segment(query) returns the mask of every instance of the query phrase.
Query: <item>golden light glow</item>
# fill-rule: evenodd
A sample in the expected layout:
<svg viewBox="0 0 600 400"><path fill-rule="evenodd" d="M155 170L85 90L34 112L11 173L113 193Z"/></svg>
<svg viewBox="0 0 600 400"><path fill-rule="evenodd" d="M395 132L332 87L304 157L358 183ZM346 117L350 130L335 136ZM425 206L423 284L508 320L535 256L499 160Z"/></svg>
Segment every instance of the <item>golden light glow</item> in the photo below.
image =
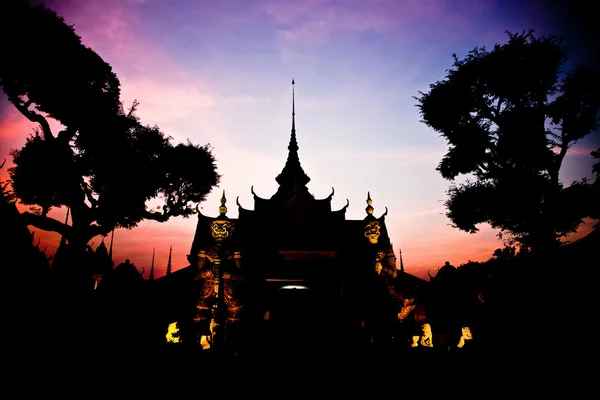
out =
<svg viewBox="0 0 600 400"><path fill-rule="evenodd" d="M93 290L94 289L95 291L98 287L100 283L102 278L102 274L94 274L93 276L94 284Z"/></svg>
<svg viewBox="0 0 600 400"><path fill-rule="evenodd" d="M242 259L241 252L239 251L235 251L233 256L235 264L238 268L241 268L241 257Z"/></svg>
<svg viewBox="0 0 600 400"><path fill-rule="evenodd" d="M293 289L306 290L310 290L310 288L306 286L296 285L287 285L281 287L280 290L288 290Z"/></svg>
<svg viewBox="0 0 600 400"><path fill-rule="evenodd" d="M177 322L175 322L168 325L168 331L166 335L166 341L169 343L179 343L180 339L177 335L179 331L179 326L178 328Z"/></svg>
<svg viewBox="0 0 600 400"><path fill-rule="evenodd" d="M200 339L200 343L203 350L211 349L210 348L211 346L209 341L208 340L208 336L206 335L202 335Z"/></svg>
<svg viewBox="0 0 600 400"><path fill-rule="evenodd" d="M380 261L376 261L375 264L375 270L376 274L380 274L383 268L383 267Z"/></svg>

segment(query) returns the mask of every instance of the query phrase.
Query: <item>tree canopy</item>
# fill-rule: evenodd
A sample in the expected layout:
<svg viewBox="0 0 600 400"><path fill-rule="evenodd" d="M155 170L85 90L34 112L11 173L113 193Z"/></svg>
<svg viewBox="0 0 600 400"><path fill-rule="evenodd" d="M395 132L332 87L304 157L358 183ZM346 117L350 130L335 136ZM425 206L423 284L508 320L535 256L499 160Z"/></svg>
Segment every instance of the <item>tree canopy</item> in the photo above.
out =
<svg viewBox="0 0 600 400"><path fill-rule="evenodd" d="M111 66L92 50L84 45L74 29L53 11L43 6L32 6L24 1L9 1L0 5L0 31L3 57L0 63L0 86L13 106L23 115L39 127L22 148L11 150L14 166L8 171L15 197L22 203L31 206L33 211L21 214L27 223L41 229L58 232L66 236L70 244L77 243L83 248L91 238L99 234L105 235L116 227L134 228L141 220L150 219L163 222L174 216L188 216L195 213L195 205L203 201L220 180L211 146L189 143L176 144L156 126L143 125L136 115L137 101L125 112L120 99L120 83ZM62 206L71 208L72 226L48 217L49 209ZM59 132L52 132L48 119L56 119L64 128ZM160 208L149 209L148 200L160 200Z"/></svg>
<svg viewBox="0 0 600 400"><path fill-rule="evenodd" d="M508 33L508 43L496 44L490 52L485 47L472 49L462 60L454 53L454 62L443 80L431 84L428 92L420 92L416 98L422 121L447 140L449 148L437 168L442 177L452 182L445 205L448 217L456 228L472 233L478 231L477 224L486 223L500 230L499 236L509 243L518 243L523 249L542 248L558 244L558 239L577 229L583 218L597 213L591 200L591 186L585 179L567 184L560 181L559 175L563 161L571 146L597 129L600 106L600 79L592 66L579 66L571 71L564 70L569 52L557 36L536 37L532 30L521 33Z"/></svg>

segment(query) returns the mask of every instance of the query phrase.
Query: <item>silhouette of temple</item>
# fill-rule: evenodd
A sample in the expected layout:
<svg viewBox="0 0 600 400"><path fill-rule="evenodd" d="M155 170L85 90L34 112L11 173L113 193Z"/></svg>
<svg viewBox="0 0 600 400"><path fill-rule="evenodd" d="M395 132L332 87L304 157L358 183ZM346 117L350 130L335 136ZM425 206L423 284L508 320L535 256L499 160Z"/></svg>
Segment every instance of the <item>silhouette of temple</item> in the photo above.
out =
<svg viewBox="0 0 600 400"><path fill-rule="evenodd" d="M369 192L366 197L366 215L364 219L350 220L345 218L349 202L341 209L332 209L331 201L335 191L323 199L316 199L307 188L310 179L301 166L296 135L294 96L292 92L292 122L287 161L280 174L275 178L280 188L269 198L260 197L251 189L254 199L253 209L242 206L237 199L238 218L228 218L226 195L223 191L218 217L211 217L198 212L198 223L188 259L189 266L155 279L154 287L166 331L167 324L178 322L182 342L199 342L202 337L257 346L270 345L304 347L326 344L351 344L361 340L371 340L384 331L389 338L399 319L416 322L423 318L418 298L426 282L397 268L397 260L388 234L385 218L388 210L376 217Z"/></svg>

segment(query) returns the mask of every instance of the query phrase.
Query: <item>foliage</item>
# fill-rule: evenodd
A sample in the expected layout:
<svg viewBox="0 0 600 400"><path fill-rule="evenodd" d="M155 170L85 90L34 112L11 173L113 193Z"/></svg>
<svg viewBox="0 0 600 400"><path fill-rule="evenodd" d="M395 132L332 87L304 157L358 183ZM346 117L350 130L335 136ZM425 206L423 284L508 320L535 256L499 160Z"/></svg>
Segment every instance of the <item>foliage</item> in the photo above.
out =
<svg viewBox="0 0 600 400"><path fill-rule="evenodd" d="M14 165L9 171L12 187L17 198L24 204L39 209L38 213L22 213L26 222L41 229L59 232L67 237L70 244L77 242L83 250L89 240L99 234L106 234L116 227L134 228L141 220L150 219L163 222L174 216L189 216L195 212L195 203L203 201L220 179L210 145L176 144L157 127L143 125L136 115L137 101L125 112L120 101L120 83L110 65L83 43L72 27L53 11L41 6L31 6L23 1L12 1L0 5L3 60L0 64L0 86L16 109L39 127L22 148L11 151ZM73 227L48 217L49 209L62 206L70 207ZM55 135L48 122L49 118L58 121L64 129ZM159 209L149 210L147 202L158 198L163 204ZM16 32L13 26L28 27Z"/></svg>
<svg viewBox="0 0 600 400"><path fill-rule="evenodd" d="M536 38L532 30L518 34L508 33L508 43L495 45L492 51L476 47L463 60L454 55L454 61L445 78L431 85L427 93L421 92L416 98L423 122L444 136L450 148L437 167L441 175L451 182L446 203L447 215L456 228L473 233L478 231L477 224L487 223L500 231L499 236L510 245L518 244L523 248L539 248L557 244L560 237L575 231L585 217L593 214L588 201L590 186L585 179L566 186L559 180L559 173L565 156L571 146L597 129L600 104L600 79L592 67L580 66L569 72L563 70L568 54L560 39L554 36Z"/></svg>

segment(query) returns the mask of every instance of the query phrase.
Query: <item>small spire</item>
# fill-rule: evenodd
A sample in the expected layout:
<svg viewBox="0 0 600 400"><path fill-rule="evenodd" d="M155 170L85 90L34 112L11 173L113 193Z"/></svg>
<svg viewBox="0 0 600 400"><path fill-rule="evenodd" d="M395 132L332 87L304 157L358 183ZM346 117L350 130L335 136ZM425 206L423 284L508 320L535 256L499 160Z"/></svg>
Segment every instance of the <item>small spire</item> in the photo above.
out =
<svg viewBox="0 0 600 400"><path fill-rule="evenodd" d="M70 207L67 207L66 219L65 220L64 224L67 225L68 225L69 216L70 212ZM66 239L65 235L62 235L61 238L60 245L58 246L65 246L66 244Z"/></svg>
<svg viewBox="0 0 600 400"><path fill-rule="evenodd" d="M370 215L372 215L374 211L374 209L372 206L372 200L370 196L370 192L368 192L367 201L366 199L367 206L365 209L367 214Z"/></svg>
<svg viewBox="0 0 600 400"><path fill-rule="evenodd" d="M111 234L111 238L109 252L109 258L111 262L111 265L114 266L113 253L113 249L114 233L114 229L115 231L114 227Z"/></svg>
<svg viewBox="0 0 600 400"><path fill-rule="evenodd" d="M220 207L219 208L220 217L222 217L226 215L227 209L226 205L225 205L227 200L225 196L225 191L223 190L222 196L220 201L221 203Z"/></svg>
<svg viewBox="0 0 600 400"><path fill-rule="evenodd" d="M292 79L292 131L291 131L294 138L295 140L295 91L294 87L295 83L294 79ZM297 148L297 144L296 142L296 146Z"/></svg>
<svg viewBox="0 0 600 400"><path fill-rule="evenodd" d="M149 276L149 280L153 281L154 279L154 269L155 253L155 249L153 249L153 251L152 262Z"/></svg>
<svg viewBox="0 0 600 400"><path fill-rule="evenodd" d="M400 266L400 269L403 273L404 271L404 267L403 262L401 249L399 249Z"/></svg>
<svg viewBox="0 0 600 400"><path fill-rule="evenodd" d="M170 249L168 261L166 272L167 275L169 275L171 274L172 260L172 246L171 244Z"/></svg>

